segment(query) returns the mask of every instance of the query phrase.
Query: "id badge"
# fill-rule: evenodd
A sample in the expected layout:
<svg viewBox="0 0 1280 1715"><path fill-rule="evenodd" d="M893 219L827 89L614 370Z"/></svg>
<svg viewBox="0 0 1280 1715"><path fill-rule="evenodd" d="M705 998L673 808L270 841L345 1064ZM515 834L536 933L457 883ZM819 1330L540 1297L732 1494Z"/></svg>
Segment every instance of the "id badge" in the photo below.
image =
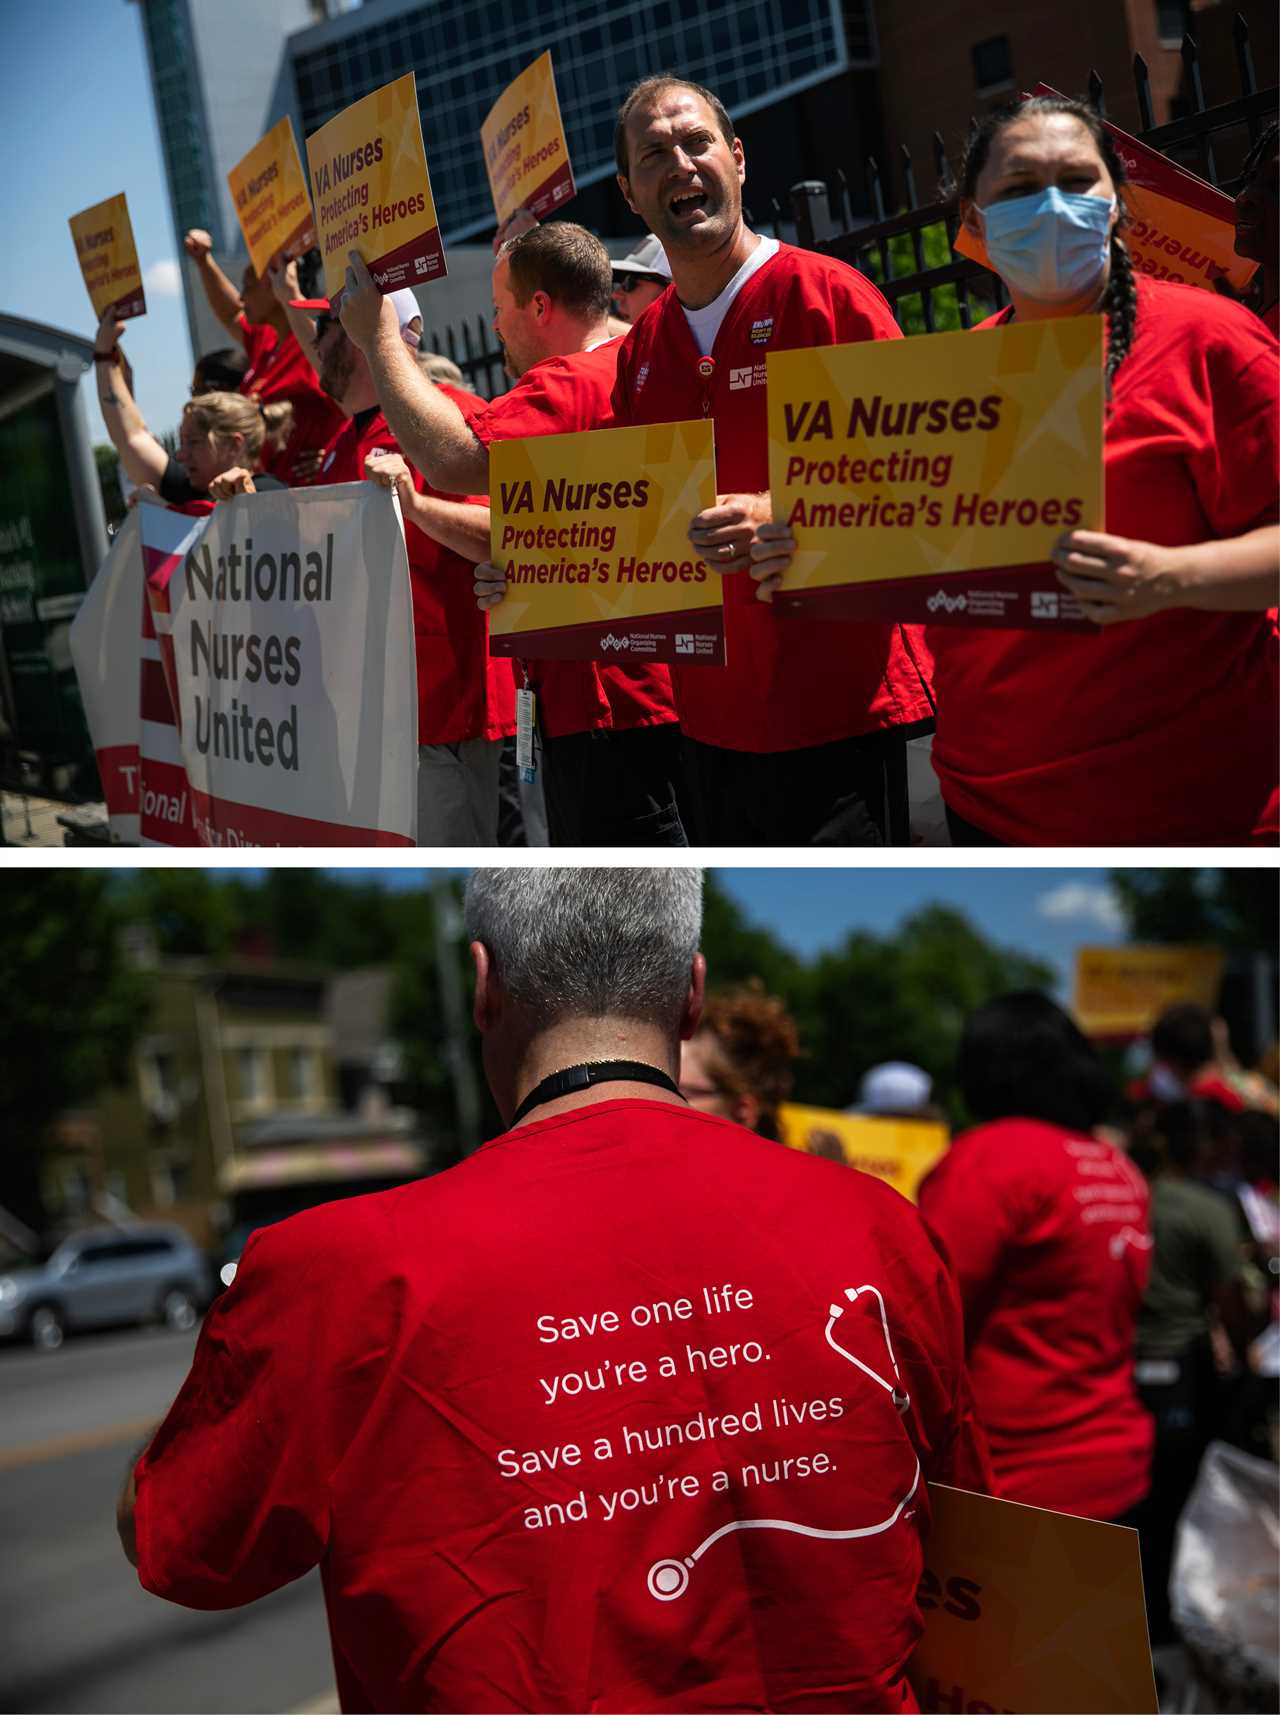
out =
<svg viewBox="0 0 1280 1715"><path fill-rule="evenodd" d="M534 747L534 739L536 723L536 694L526 687L516 690L516 712L517 720L516 743L516 761L519 779L524 784L535 784L537 775Z"/></svg>

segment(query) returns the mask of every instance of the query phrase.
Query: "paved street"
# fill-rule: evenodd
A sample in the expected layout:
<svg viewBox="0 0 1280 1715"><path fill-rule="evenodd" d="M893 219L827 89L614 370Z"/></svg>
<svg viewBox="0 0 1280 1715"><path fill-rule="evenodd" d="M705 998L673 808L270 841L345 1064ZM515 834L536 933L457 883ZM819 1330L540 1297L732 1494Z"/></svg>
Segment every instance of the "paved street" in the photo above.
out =
<svg viewBox="0 0 1280 1715"><path fill-rule="evenodd" d="M246 1610L201 1614L164 1603L141 1590L119 1547L114 1524L114 1500L131 1452L168 1405L187 1371L194 1337L150 1329L68 1340L62 1351L45 1355L22 1348L0 1348L0 1608L0 1712L88 1711L259 1712L336 1709L331 1699L332 1671L318 1579L315 1575Z"/></svg>

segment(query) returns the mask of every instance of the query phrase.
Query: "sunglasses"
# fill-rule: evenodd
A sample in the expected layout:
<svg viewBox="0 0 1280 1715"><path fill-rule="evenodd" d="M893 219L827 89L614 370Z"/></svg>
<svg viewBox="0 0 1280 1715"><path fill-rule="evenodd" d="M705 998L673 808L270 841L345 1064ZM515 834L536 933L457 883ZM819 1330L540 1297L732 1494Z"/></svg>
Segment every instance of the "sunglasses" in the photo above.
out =
<svg viewBox="0 0 1280 1715"><path fill-rule="evenodd" d="M628 293L641 283L650 283L664 287L669 283L664 278L654 275L629 275L625 277L615 277L613 284L613 291L615 295L623 295Z"/></svg>

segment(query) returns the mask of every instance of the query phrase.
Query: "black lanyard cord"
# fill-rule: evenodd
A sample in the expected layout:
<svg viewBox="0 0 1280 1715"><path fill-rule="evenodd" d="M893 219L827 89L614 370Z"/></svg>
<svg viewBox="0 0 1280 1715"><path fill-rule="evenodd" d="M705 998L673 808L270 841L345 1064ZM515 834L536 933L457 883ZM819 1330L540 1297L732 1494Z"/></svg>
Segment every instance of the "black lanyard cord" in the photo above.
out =
<svg viewBox="0 0 1280 1715"><path fill-rule="evenodd" d="M613 1060L575 1065L551 1074L540 1082L520 1103L510 1123L513 1128L532 1109L572 1092L610 1081L624 1081L651 1084L680 1095L678 1084L666 1073L645 1063L623 1060Z"/></svg>

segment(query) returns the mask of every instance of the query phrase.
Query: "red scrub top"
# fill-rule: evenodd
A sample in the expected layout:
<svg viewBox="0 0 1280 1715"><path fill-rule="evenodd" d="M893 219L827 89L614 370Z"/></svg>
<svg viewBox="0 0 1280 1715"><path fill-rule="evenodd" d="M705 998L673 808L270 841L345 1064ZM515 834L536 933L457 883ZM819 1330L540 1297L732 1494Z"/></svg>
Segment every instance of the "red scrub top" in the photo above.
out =
<svg viewBox="0 0 1280 1715"><path fill-rule="evenodd" d="M933 759L946 802L962 817L1006 844L1247 844L1280 775L1277 733L1278 651L1275 613L1216 613L1183 609L1106 627L1094 635L951 627L929 628L939 711ZM1137 336L1115 379L1105 428L1106 530L1118 536L1173 546L1236 536L1276 520L1279 437L1277 341L1248 310L1200 289L1138 277ZM982 325L1007 321L1007 310Z"/></svg>
<svg viewBox="0 0 1280 1715"><path fill-rule="evenodd" d="M711 376L701 374L699 352L673 287L640 316L621 350L613 410L620 425L714 418L717 488L721 494L768 491L769 483L765 373L767 352L902 337L888 306L871 281L841 262L784 244L743 286L727 312L713 345ZM756 585L745 572L724 578L727 665L672 668L681 728L698 741L738 751L769 753L822 744L932 717L930 674L921 628L879 623L816 621L778 613L757 599Z"/></svg>
<svg viewBox="0 0 1280 1715"><path fill-rule="evenodd" d="M411 520L404 521L410 571L414 621L418 701L418 741L420 745L456 743L475 738L500 739L515 732L514 685L509 660L489 656L487 616L475 607L473 563L424 534ZM317 485L365 480L364 461L371 450L401 451L382 412L376 408L350 417L329 444L311 483ZM441 388L466 416L484 403L465 391L445 385ZM417 491L448 500L470 499L476 504L487 505L487 497L460 497L439 493L414 470Z"/></svg>
<svg viewBox="0 0 1280 1715"><path fill-rule="evenodd" d="M552 738L601 729L626 729L672 723L676 718L670 671L662 664L623 666L598 662L529 660L523 664L540 704L543 732ZM621 342L615 338L587 351L546 359L532 366L511 390L495 399L482 414L470 420L474 434L487 448L496 441L605 428L612 425L610 401Z"/></svg>
<svg viewBox="0 0 1280 1715"><path fill-rule="evenodd" d="M316 373L291 331L282 337L270 324L252 324L242 313L237 319L249 364L240 386L240 392L264 405L287 401L294 407L294 427L285 445L277 451L264 447L263 470L290 486L302 479L293 477L293 464L300 454L324 448L346 420L337 404L321 390Z"/></svg>
<svg viewBox="0 0 1280 1715"><path fill-rule="evenodd" d="M956 1287L912 1206L872 1177L783 1148L720 1119L654 1100L609 1100L519 1127L448 1171L399 1189L317 1208L252 1236L233 1284L206 1317L188 1381L137 1469L138 1574L145 1589L191 1607L221 1609L252 1601L320 1565L344 1710L916 1710L904 1670L922 1630L916 1596L931 1513L928 1479L985 1489L990 1469L972 1416Z"/></svg>
<svg viewBox="0 0 1280 1715"><path fill-rule="evenodd" d="M1088 1517L1114 1519L1144 1498L1149 1485L1152 1421L1137 1399L1133 1379L1136 1318L1150 1269L1149 1194L1143 1177L1120 1151L1100 1141L1031 1119L1003 1119L959 1137L919 1188L919 1211L946 1247L960 1289L975 1402L989 1441L999 1493L1006 1499Z"/></svg>

